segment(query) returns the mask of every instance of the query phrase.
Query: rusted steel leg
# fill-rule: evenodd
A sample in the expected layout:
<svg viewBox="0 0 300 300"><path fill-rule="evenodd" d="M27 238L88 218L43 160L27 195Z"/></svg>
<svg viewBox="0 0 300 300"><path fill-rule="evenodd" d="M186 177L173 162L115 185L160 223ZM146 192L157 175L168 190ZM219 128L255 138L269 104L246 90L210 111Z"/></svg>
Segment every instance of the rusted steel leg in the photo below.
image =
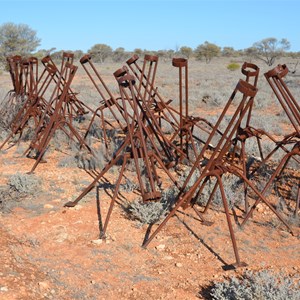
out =
<svg viewBox="0 0 300 300"><path fill-rule="evenodd" d="M296 205L294 213L295 218L298 214L298 213L300 206L299 207L300 203L300 180L299 178L298 185L298 189L297 194Z"/></svg>
<svg viewBox="0 0 300 300"><path fill-rule="evenodd" d="M128 146L128 140L129 139L125 140L123 144L118 150L115 155L110 161L95 178L93 182L73 201L70 201L64 204L65 207L73 207L77 205L83 197L89 193L95 186L97 183L105 174L109 169L115 165L118 160L122 157L121 154L124 149Z"/></svg>
<svg viewBox="0 0 300 300"><path fill-rule="evenodd" d="M204 209L203 213L204 215L207 211L209 207L210 206L215 194L217 190L218 184L218 182L216 182L211 193L210 194L209 198L206 205L205 204L205 209Z"/></svg>
<svg viewBox="0 0 300 300"><path fill-rule="evenodd" d="M195 212L200 219L200 221L201 221L203 225L208 226L210 226L214 223L209 221L208 221L204 218L202 213L198 211L194 205L192 207Z"/></svg>
<svg viewBox="0 0 300 300"><path fill-rule="evenodd" d="M278 65L278 66L264 74L267 80L288 117L299 137L300 135L300 130L299 126L300 122L300 107L296 100L291 93L282 78L283 78L287 75L289 71L286 65Z"/></svg>
<svg viewBox="0 0 300 300"><path fill-rule="evenodd" d="M107 214L104 225L101 232L100 233L100 238L105 238L106 232L108 225L115 201L118 195L119 191L120 184L122 179L127 162L127 157L126 155L122 158L124 159L123 162L122 167L119 174L116 184L114 192Z"/></svg>
<svg viewBox="0 0 300 300"><path fill-rule="evenodd" d="M236 267L242 267L247 266L247 264L243 262L241 262L239 255L236 241L234 232L231 221L229 211L228 205L224 189L221 177L218 175L216 176L218 183L218 184L221 194L223 204L225 211L225 213L230 234L234 252L236 260L236 263L231 266Z"/></svg>
<svg viewBox="0 0 300 300"><path fill-rule="evenodd" d="M241 155L242 163L243 173L245 177L247 176L246 161L247 157L245 147L245 140L241 142ZM248 213L249 209L249 205L247 193L247 189L248 187L246 182L244 180L243 186L244 184L244 206L245 216Z"/></svg>
<svg viewBox="0 0 300 300"><path fill-rule="evenodd" d="M183 58L173 58L172 63L173 66L179 68L179 104L180 132L179 130L180 146L180 147L183 152L183 128L188 117L188 76L187 69L188 67L187 60ZM183 70L184 68L185 76L185 99L183 100ZM187 134L185 144L187 148L187 146L189 141ZM188 149L186 148L185 151L188 156ZM183 107L184 105L184 100L185 102L185 107Z"/></svg>
<svg viewBox="0 0 300 300"><path fill-rule="evenodd" d="M281 167L289 156L291 154L287 154L283 160L281 162L269 180L264 188L260 193L249 180L250 179L246 178L243 174L238 174L238 176L242 178L258 197L258 198L252 206L245 217L241 225L243 227L252 215L255 209L259 202L263 201L278 218L287 228L291 233L293 236L293 231L289 225L270 203L265 199L264 194L267 191L274 179L277 175Z"/></svg>
<svg viewBox="0 0 300 300"><path fill-rule="evenodd" d="M153 239L161 230L166 224L172 216L174 216L180 206L181 206L182 202L183 201L177 201L176 205L174 207L166 217L160 224L157 228L152 234L152 235L147 238L149 239L144 239L144 241L142 245L143 248L146 248Z"/></svg>
<svg viewBox="0 0 300 300"><path fill-rule="evenodd" d="M119 105L116 98L113 95L107 86L97 70L91 60L91 56L89 55L84 55L80 60L81 63L88 76L99 94L101 98L101 104L103 104L98 110L104 109L107 108L111 113L114 118L118 124L121 130L123 130L123 126L117 115L117 114L114 108L114 106L121 115L122 115L122 109ZM97 110L96 112L95 110L94 115L97 115ZM98 79L98 83L97 85L96 79ZM94 116L92 117L95 118Z"/></svg>
<svg viewBox="0 0 300 300"><path fill-rule="evenodd" d="M5 145L15 134L13 131L12 133L7 136L7 137L0 146L0 151Z"/></svg>

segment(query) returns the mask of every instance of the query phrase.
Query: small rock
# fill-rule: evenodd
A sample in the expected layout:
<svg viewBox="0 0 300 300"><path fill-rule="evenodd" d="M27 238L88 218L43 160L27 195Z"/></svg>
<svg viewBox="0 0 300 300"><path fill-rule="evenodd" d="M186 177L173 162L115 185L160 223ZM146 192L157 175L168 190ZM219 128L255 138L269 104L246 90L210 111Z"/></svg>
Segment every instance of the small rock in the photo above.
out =
<svg viewBox="0 0 300 300"><path fill-rule="evenodd" d="M39 288L42 293L46 292L50 289L49 284L49 283L45 281L43 282L38 282Z"/></svg>
<svg viewBox="0 0 300 300"><path fill-rule="evenodd" d="M52 209L55 207L53 205L49 204L45 204L44 207L46 209Z"/></svg>
<svg viewBox="0 0 300 300"><path fill-rule="evenodd" d="M172 260L174 258L171 256L164 256L164 259L168 260Z"/></svg>
<svg viewBox="0 0 300 300"><path fill-rule="evenodd" d="M68 239L68 234L65 226L61 225L55 225L57 226L53 226L54 230L54 233L53 240L59 243L61 243Z"/></svg>
<svg viewBox="0 0 300 300"><path fill-rule="evenodd" d="M175 266L179 268L183 267L183 264L181 263L176 263Z"/></svg>
<svg viewBox="0 0 300 300"><path fill-rule="evenodd" d="M281 236L285 238L289 237L290 236L292 235L288 232L284 231L280 231Z"/></svg>
<svg viewBox="0 0 300 300"><path fill-rule="evenodd" d="M95 245L99 245L103 243L103 240L101 239L95 239L97 240L92 240L91 243Z"/></svg>
<svg viewBox="0 0 300 300"><path fill-rule="evenodd" d="M256 209L259 213L263 213L265 210L262 204L260 203L256 206Z"/></svg>
<svg viewBox="0 0 300 300"><path fill-rule="evenodd" d="M156 249L161 251L165 249L165 245L163 244L161 244L155 247Z"/></svg>
<svg viewBox="0 0 300 300"><path fill-rule="evenodd" d="M96 282L94 280L91 280L90 282L93 286Z"/></svg>
<svg viewBox="0 0 300 300"><path fill-rule="evenodd" d="M5 292L9 291L8 290L8 287L4 286L0 288L0 291Z"/></svg>
<svg viewBox="0 0 300 300"><path fill-rule="evenodd" d="M83 224L83 221L81 220L79 220L73 223L74 224Z"/></svg>
<svg viewBox="0 0 300 300"><path fill-rule="evenodd" d="M51 201L55 203L60 203L61 201L61 199L55 199Z"/></svg>
<svg viewBox="0 0 300 300"><path fill-rule="evenodd" d="M74 210L78 210L77 211L82 209L83 206L79 204L77 204L74 208Z"/></svg>
<svg viewBox="0 0 300 300"><path fill-rule="evenodd" d="M110 240L113 242L117 241L116 240L116 237L114 236L110 236Z"/></svg>

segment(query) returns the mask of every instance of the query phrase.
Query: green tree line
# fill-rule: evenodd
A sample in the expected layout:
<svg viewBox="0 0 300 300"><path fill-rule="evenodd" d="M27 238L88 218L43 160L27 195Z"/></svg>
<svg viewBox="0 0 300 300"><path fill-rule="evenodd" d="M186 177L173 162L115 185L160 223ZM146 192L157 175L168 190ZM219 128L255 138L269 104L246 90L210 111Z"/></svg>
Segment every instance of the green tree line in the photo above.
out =
<svg viewBox="0 0 300 300"><path fill-rule="evenodd" d="M215 44L207 41L193 49L188 46L179 47L176 51L171 49L154 51L150 49L143 49L137 48L132 51L126 51L123 47L119 47L113 50L109 45L98 43L92 46L88 51L92 56L94 61L101 63L107 60L111 60L117 62L123 61L134 53L142 56L144 53L157 55L163 59L169 59L175 56L181 56L189 59L193 57L198 60L202 60L208 63L214 58L219 56L228 57L237 57L244 56L259 59L265 62L269 66L273 65L278 58L286 55L300 59L300 52L287 52L290 48L290 42L284 38L280 40L274 37L269 37L254 43L251 47L240 50L236 50L232 47L228 46L222 48ZM14 55L29 56L34 56L41 58L49 54L54 58L60 59L62 51L69 51L66 49L56 52L56 48L35 50L40 46L41 40L37 35L35 31L25 24L6 23L0 26L0 63L4 66L6 61L6 57ZM75 59L79 59L85 53L81 50L71 51L74 53Z"/></svg>

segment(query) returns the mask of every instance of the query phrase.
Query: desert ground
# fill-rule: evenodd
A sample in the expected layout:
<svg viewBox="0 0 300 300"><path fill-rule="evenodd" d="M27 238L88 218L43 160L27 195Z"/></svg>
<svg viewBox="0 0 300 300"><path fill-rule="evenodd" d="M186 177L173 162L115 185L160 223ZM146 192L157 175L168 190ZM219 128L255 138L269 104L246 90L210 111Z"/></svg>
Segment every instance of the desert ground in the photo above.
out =
<svg viewBox="0 0 300 300"><path fill-rule="evenodd" d="M236 223L231 212L231 216L241 259L248 266L227 270L227 266L235 260L223 207L214 207L208 211L207 218L213 222L212 226L203 226L192 210L179 210L145 250L142 246L148 227L128 214L128 203L138 200L140 195L123 184L108 226L106 239L99 238L102 220L100 216L106 215L120 168L117 164L105 176L109 184L101 184L92 190L73 208L63 206L66 202L74 200L94 180L87 171L77 166L75 161L76 149L70 149L58 135L52 142L46 156L46 162L39 164L31 177L36 185L30 193L21 195L12 192L9 188L13 175L27 175L35 161L23 155L30 141L22 139L15 144L8 144L0 151L0 183L2 202L0 217L0 299L96 299L210 299L209 291L213 284L234 276L238 277L247 271L269 270L275 273L283 273L300 280L300 232L299 211L295 217L288 213L283 216L291 226L294 234L290 234L269 208L262 203L255 209L253 216L242 229L239 225L242 218L240 211ZM227 65L233 61L242 65L244 58L216 58L209 64L191 59L189 63L189 102L191 115L203 117L214 123L242 74L240 69L233 71L227 69ZM292 131L291 126L262 74L271 68L259 61L254 61L261 68L252 121L253 126L263 129L279 139ZM178 71L167 60L159 62L156 83L164 99L173 99L172 105L178 109ZM99 97L78 61L79 69L71 88L78 93L78 98L94 108L98 105ZM300 96L300 71L295 68L297 61L290 58L282 58L275 63L286 63L291 71L287 78L288 84L296 99ZM280 187L288 195L287 206L295 207L295 200L292 196L300 174L297 168L290 166L288 178ZM96 66L112 92L117 93L118 89L112 73L123 64L106 62ZM11 79L6 71L0 75L0 99L4 99L7 92L12 89ZM268 197L276 202L278 197L273 189ZM134 180L134 170L128 170L128 176ZM93 146L98 147L101 142L95 139ZM0 135L3 140L7 133L2 131ZM85 122L79 131L84 133ZM6 197L10 192L10 200Z"/></svg>

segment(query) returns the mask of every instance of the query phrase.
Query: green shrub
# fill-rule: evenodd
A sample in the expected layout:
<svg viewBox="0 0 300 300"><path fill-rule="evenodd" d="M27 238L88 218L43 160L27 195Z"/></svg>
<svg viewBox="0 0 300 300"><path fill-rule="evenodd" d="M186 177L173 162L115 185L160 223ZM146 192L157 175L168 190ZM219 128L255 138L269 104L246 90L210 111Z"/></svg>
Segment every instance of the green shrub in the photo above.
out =
<svg viewBox="0 0 300 300"><path fill-rule="evenodd" d="M231 71L234 71L240 69L240 65L237 63L229 63L231 64L227 65L227 69Z"/></svg>
<svg viewBox="0 0 300 300"><path fill-rule="evenodd" d="M255 273L248 271L240 278L233 277L226 281L215 283L211 290L210 296L211 294L212 299L221 300L261 300L265 299L272 300L282 300L286 299L293 300L300 299L300 283L299 278L294 278L280 274L274 274L266 269Z"/></svg>

